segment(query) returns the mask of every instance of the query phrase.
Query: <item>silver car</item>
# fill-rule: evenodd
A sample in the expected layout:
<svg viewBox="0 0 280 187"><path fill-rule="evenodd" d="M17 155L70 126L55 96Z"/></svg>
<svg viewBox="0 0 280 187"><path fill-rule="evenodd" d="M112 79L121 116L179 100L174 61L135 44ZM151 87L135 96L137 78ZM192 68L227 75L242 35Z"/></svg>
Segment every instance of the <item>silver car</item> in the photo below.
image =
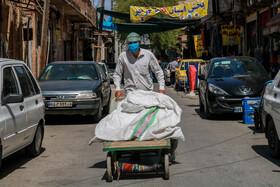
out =
<svg viewBox="0 0 280 187"><path fill-rule="evenodd" d="M167 64L163 71L164 71L165 84L168 85L170 85L171 81L170 77L171 73L170 68L171 70L171 64L169 64L171 63Z"/></svg>
<svg viewBox="0 0 280 187"><path fill-rule="evenodd" d="M44 104L40 88L36 80L24 62L10 59L0 59L0 68L1 72L0 81L0 90L1 88L0 97L0 140L1 138L0 147L0 164L2 159L23 148L26 148L27 153L32 156L36 156L40 154L44 131Z"/></svg>

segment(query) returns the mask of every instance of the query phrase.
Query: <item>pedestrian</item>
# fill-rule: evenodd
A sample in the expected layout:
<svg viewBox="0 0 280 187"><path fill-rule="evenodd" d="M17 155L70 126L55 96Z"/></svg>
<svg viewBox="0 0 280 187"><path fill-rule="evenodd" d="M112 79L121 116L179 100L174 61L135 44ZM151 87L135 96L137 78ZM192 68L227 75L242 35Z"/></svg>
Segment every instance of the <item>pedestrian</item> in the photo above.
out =
<svg viewBox="0 0 280 187"><path fill-rule="evenodd" d="M170 73L171 71L170 77L171 85L168 87L174 87L175 85L175 69L179 68L178 67L178 58L174 58L172 62L170 64Z"/></svg>
<svg viewBox="0 0 280 187"><path fill-rule="evenodd" d="M122 92L120 87L122 75L124 79L124 86L125 94L127 94L131 91L136 90L140 90L153 91L153 82L151 76L151 70L155 75L159 84L159 93L165 94L165 86L164 75L162 70L154 54L148 50L140 48L140 35L132 31L127 37L127 41L129 49L121 53L118 60L113 78L116 89L115 96L117 101L119 97L123 97L125 96Z"/></svg>

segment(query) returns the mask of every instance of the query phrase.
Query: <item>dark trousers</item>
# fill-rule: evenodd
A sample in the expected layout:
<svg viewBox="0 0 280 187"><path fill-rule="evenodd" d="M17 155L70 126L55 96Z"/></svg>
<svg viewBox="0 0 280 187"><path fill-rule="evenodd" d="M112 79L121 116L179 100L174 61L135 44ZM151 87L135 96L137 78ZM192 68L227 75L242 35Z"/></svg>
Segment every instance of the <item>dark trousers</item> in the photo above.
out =
<svg viewBox="0 0 280 187"><path fill-rule="evenodd" d="M175 72L171 72L170 79L171 85L175 85Z"/></svg>

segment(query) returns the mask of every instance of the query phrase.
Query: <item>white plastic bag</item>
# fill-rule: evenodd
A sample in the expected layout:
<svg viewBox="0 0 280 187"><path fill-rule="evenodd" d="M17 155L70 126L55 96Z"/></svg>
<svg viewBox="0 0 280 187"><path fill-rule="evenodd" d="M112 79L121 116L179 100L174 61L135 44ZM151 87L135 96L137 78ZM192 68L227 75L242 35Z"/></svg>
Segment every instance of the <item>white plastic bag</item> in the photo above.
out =
<svg viewBox="0 0 280 187"><path fill-rule="evenodd" d="M167 138L180 139L184 141L184 136L182 132L180 127L177 126L181 119L182 110L173 99L166 95L154 92L149 91L135 90L137 91L130 92L125 99L118 103L117 109L107 116L100 121L95 130L95 137L88 143L90 144L95 141L110 141L133 140L141 141L146 140L166 139Z"/></svg>

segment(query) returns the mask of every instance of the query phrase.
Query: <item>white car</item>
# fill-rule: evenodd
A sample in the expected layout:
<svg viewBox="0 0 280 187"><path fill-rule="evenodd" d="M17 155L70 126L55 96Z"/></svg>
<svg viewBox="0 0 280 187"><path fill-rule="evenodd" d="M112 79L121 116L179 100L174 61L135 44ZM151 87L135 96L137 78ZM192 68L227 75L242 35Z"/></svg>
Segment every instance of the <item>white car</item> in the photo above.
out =
<svg viewBox="0 0 280 187"><path fill-rule="evenodd" d="M170 73L171 65L170 63L168 64L167 65L164 69L163 72L164 70L164 75L165 83L166 85L170 85L171 81L170 83L171 79L170 80L171 71Z"/></svg>
<svg viewBox="0 0 280 187"><path fill-rule="evenodd" d="M280 142L279 138L280 132L280 71L279 71L274 80L266 86L263 98L263 104L262 119L264 126L266 138L268 139L268 142L269 150L271 154L274 158L280 157Z"/></svg>
<svg viewBox="0 0 280 187"><path fill-rule="evenodd" d="M39 85L29 69L24 62L10 59L0 59L0 99L0 165L2 159L24 148L26 148L27 153L32 156L36 156L40 154L44 131L44 104L42 94Z"/></svg>

